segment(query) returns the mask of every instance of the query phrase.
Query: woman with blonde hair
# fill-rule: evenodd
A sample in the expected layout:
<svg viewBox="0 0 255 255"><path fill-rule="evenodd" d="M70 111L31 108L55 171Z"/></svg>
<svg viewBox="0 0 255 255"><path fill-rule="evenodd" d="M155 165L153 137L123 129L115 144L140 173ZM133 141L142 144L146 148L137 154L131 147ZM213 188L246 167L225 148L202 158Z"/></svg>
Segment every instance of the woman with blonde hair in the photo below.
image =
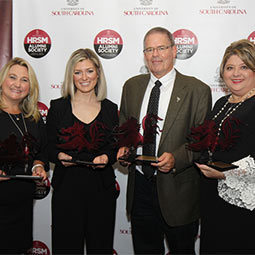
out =
<svg viewBox="0 0 255 255"><path fill-rule="evenodd" d="M37 79L34 70L26 60L17 57L12 59L4 66L0 72L0 121L1 125L0 140L0 220L0 254L17 254L26 253L32 246L33 195L35 188L35 182L30 180L30 176L40 176L44 181L46 178L45 168L47 164L47 157L45 152L46 144L46 131L44 125L37 107L39 88Z"/></svg>
<svg viewBox="0 0 255 255"><path fill-rule="evenodd" d="M118 124L118 106L106 98L106 83L102 66L96 54L91 49L77 49L70 57L67 63L61 98L52 100L47 118L47 127L49 142L49 158L55 165L52 182L53 189L52 204L52 244L53 254L84 254L84 244L86 243L87 254L113 254L113 239L117 192L115 186L115 174L112 166L116 159L117 149L113 137L113 130Z"/></svg>

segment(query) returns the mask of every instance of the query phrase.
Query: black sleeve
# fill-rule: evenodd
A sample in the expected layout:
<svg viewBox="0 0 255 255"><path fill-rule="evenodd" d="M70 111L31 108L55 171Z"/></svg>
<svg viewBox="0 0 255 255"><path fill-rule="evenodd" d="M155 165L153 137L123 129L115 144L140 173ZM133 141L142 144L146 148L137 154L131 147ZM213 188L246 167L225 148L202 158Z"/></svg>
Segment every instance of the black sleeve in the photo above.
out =
<svg viewBox="0 0 255 255"><path fill-rule="evenodd" d="M57 163L58 161L58 154L60 151L60 149L56 146L58 141L57 140L58 135L57 134L57 124L60 120L60 114L58 110L55 108L57 108L55 103L53 99L50 103L50 107L48 112L46 124L47 136L48 142L47 149L48 153L49 161L53 163Z"/></svg>
<svg viewBox="0 0 255 255"><path fill-rule="evenodd" d="M107 145L103 147L101 153L100 151L100 155L105 154L107 155L109 160L109 164L114 164L116 161L117 154L118 148L116 144L116 141L113 134L113 130L118 126L119 122L118 112L118 108L116 104L111 104L113 105L111 108L106 106L103 106L107 108L106 110L108 122L107 125L108 126L110 130L109 131L108 141Z"/></svg>
<svg viewBox="0 0 255 255"><path fill-rule="evenodd" d="M46 126L43 121L41 117L39 121L37 124L37 125L39 132L38 131L39 136L38 141L39 139L39 145L40 147L34 158L34 160L40 160L40 161L44 162L45 166L44 164L45 171L49 171L49 166L47 150L47 139Z"/></svg>

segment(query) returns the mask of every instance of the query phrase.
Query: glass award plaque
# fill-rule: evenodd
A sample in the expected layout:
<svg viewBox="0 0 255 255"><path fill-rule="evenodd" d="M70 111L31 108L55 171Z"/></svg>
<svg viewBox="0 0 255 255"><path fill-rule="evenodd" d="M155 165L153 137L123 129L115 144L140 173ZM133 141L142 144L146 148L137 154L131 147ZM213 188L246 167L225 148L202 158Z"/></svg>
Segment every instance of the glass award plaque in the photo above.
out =
<svg viewBox="0 0 255 255"><path fill-rule="evenodd" d="M92 166L104 166L107 164L103 163L94 163L89 161L85 161L76 159L71 159L73 160L62 160L60 161L73 163L77 165Z"/></svg>
<svg viewBox="0 0 255 255"><path fill-rule="evenodd" d="M226 163L222 161L214 161L206 163L206 165L217 170L224 171L232 169L238 168L238 166L230 163Z"/></svg>
<svg viewBox="0 0 255 255"><path fill-rule="evenodd" d="M135 164L139 164L139 165L143 164L158 163L158 158L154 156L141 155L131 154L130 155L126 155L125 157L125 155L119 158L120 161L122 161Z"/></svg>
<svg viewBox="0 0 255 255"><path fill-rule="evenodd" d="M1 178L17 179L26 179L37 180L41 180L44 179L40 176L24 175L0 175Z"/></svg>
<svg viewBox="0 0 255 255"><path fill-rule="evenodd" d="M158 158L155 156L138 155L137 155L135 160L143 164L144 163L158 163Z"/></svg>

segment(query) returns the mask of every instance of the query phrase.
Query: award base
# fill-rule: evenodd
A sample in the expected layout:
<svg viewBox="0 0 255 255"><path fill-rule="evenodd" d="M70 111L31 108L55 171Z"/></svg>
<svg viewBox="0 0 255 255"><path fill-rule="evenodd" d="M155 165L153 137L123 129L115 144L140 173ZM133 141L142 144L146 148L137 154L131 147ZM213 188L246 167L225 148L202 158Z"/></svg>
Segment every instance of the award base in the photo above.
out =
<svg viewBox="0 0 255 255"><path fill-rule="evenodd" d="M77 165L92 166L104 166L107 164L101 163L95 163L88 161L84 161L76 159L74 160L62 160L60 161L73 163Z"/></svg>
<svg viewBox="0 0 255 255"><path fill-rule="evenodd" d="M158 158L154 156L138 155L137 154L136 161L137 161L143 164L143 163L147 164L145 163L158 163Z"/></svg>
<svg viewBox="0 0 255 255"><path fill-rule="evenodd" d="M24 175L0 175L1 178L17 179L25 179L36 180L40 180L44 179L40 176Z"/></svg>
<svg viewBox="0 0 255 255"><path fill-rule="evenodd" d="M139 164L139 165L143 164L158 163L158 158L154 156L139 155L133 154L129 154L131 155L120 157L119 160L122 161L123 161L134 164Z"/></svg>
<svg viewBox="0 0 255 255"><path fill-rule="evenodd" d="M238 168L238 166L230 163L226 163L221 161L211 161L213 162L208 162L206 165L217 170L224 171L226 171L232 169Z"/></svg>

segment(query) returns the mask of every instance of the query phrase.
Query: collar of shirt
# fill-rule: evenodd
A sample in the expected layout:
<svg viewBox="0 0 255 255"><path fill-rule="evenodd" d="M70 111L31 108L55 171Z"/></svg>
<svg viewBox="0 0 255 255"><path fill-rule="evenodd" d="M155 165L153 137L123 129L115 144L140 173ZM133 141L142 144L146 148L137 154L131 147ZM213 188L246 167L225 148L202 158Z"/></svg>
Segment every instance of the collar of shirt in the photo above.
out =
<svg viewBox="0 0 255 255"><path fill-rule="evenodd" d="M154 87L156 81L159 80L162 84L161 89L165 89L167 86L171 86L172 84L172 87L176 76L176 70L173 68L171 71L164 76L159 79L155 77L151 72L150 76L150 80L148 86L152 88L153 87Z"/></svg>

